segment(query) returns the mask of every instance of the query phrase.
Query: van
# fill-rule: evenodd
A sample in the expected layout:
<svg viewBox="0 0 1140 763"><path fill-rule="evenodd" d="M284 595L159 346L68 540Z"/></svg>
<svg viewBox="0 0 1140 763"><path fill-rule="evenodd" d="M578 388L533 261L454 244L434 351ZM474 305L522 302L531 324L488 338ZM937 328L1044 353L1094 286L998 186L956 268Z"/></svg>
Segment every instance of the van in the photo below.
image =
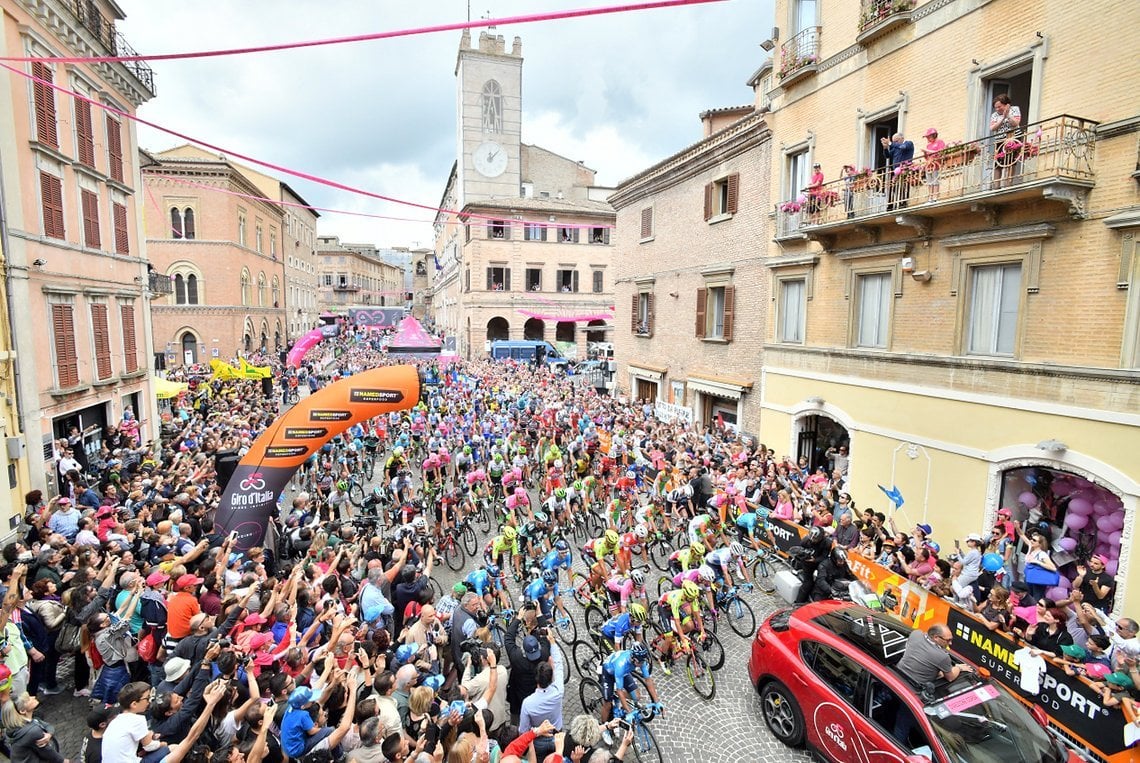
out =
<svg viewBox="0 0 1140 763"><path fill-rule="evenodd" d="M565 371L568 365L567 359L549 342L542 340L496 340L491 343L490 354L493 359L511 359L525 363L533 363L538 354L547 364L554 368Z"/></svg>

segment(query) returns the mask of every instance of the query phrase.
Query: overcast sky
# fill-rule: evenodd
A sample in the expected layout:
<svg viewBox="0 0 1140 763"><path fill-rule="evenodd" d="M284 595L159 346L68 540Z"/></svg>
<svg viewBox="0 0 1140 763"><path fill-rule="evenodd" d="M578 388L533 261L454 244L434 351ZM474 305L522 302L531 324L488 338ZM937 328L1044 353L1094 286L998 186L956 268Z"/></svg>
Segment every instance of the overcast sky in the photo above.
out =
<svg viewBox="0 0 1140 763"><path fill-rule="evenodd" d="M394 197L437 206L455 154L455 65L460 32L212 59L155 62L157 98L142 107L140 115L159 124L260 159ZM772 28L772 0L727 0L721 3L501 27L497 33L523 39L523 139L596 168L599 183L612 185L700 138L699 111L752 102L746 82L766 56L758 46ZM118 0L128 17L119 27L129 43L142 54L236 47L352 35L465 21L467 0L220 0L192 7L169 0ZM411 218L419 222L399 222L330 214L321 216L320 233L381 246L431 245L431 213L336 190L296 178L284 177L311 205ZM622 4L619 0L471 0L471 18L496 17ZM140 146L159 151L182 142L140 125Z"/></svg>

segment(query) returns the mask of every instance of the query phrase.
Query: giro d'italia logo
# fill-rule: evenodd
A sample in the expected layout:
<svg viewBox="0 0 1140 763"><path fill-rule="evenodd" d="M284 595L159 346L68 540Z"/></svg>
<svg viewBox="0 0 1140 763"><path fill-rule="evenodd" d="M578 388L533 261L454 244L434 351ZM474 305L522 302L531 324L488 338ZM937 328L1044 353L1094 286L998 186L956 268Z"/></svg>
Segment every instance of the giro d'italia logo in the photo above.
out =
<svg viewBox="0 0 1140 763"><path fill-rule="evenodd" d="M260 472L251 473L239 483L241 491L257 491L264 490L266 484Z"/></svg>

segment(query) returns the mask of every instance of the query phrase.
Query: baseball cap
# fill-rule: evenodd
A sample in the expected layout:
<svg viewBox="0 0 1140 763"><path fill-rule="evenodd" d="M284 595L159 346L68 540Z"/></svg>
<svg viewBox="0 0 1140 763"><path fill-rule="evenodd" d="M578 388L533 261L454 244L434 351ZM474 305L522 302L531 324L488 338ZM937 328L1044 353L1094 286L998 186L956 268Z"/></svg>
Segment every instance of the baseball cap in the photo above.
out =
<svg viewBox="0 0 1140 763"><path fill-rule="evenodd" d="M979 544L984 544L984 541L981 535L977 533L970 533L965 536L965 540L969 541L973 541Z"/></svg>
<svg viewBox="0 0 1140 763"><path fill-rule="evenodd" d="M529 660L536 661L541 658L541 645L537 638L533 636L527 636L523 642L523 652L525 657Z"/></svg>
<svg viewBox="0 0 1140 763"><path fill-rule="evenodd" d="M1076 644L1067 644L1060 647L1065 656L1079 659L1083 659L1087 656L1087 652L1084 647Z"/></svg>
<svg viewBox="0 0 1140 763"><path fill-rule="evenodd" d="M446 680L443 675L433 674L435 675L430 675L423 679L422 685L432 689L433 692L438 692Z"/></svg>
<svg viewBox="0 0 1140 763"><path fill-rule="evenodd" d="M203 578L190 574L185 574L178 577L175 582L175 587L181 589L200 584L205 581Z"/></svg>
<svg viewBox="0 0 1140 763"><path fill-rule="evenodd" d="M938 135L938 130L932 127L927 129L923 135L925 137L929 137L932 135Z"/></svg>
<svg viewBox="0 0 1140 763"><path fill-rule="evenodd" d="M67 497L60 497L57 503L62 506L66 506L71 504L71 499Z"/></svg>
<svg viewBox="0 0 1140 763"><path fill-rule="evenodd" d="M1123 688L1134 688L1134 683L1130 675L1119 671L1114 671L1103 677L1105 681L1115 686Z"/></svg>
<svg viewBox="0 0 1140 763"><path fill-rule="evenodd" d="M1089 662L1085 664L1085 670L1090 677L1102 679L1112 672L1108 665L1101 662Z"/></svg>
<svg viewBox="0 0 1140 763"><path fill-rule="evenodd" d="M243 621L244 626L253 626L267 623L269 621L259 613L255 613L248 615Z"/></svg>
<svg viewBox="0 0 1140 763"><path fill-rule="evenodd" d="M1108 565L1108 560L1106 556L1102 554L1095 554L1090 558L1094 558L1100 561L1104 565Z"/></svg>
<svg viewBox="0 0 1140 763"><path fill-rule="evenodd" d="M379 619L383 613L383 608L379 605L374 605L363 611L363 620L368 623L373 623Z"/></svg>
<svg viewBox="0 0 1140 763"><path fill-rule="evenodd" d="M102 725L110 722L119 712L118 706L112 706L108 707L98 707L90 711L86 717L86 721L88 728L95 730L99 729Z"/></svg>
<svg viewBox="0 0 1140 763"><path fill-rule="evenodd" d="M156 547L152 553L152 558L161 558L175 553L174 547L167 545L161 545Z"/></svg>
<svg viewBox="0 0 1140 763"><path fill-rule="evenodd" d="M148 575L145 581L147 585L152 587L164 584L166 582L170 579L170 576L161 571L155 571Z"/></svg>
<svg viewBox="0 0 1140 763"><path fill-rule="evenodd" d="M255 651L273 642L273 634L268 632L254 634L250 639L248 645L248 650L251 652Z"/></svg>
<svg viewBox="0 0 1140 763"><path fill-rule="evenodd" d="M453 586L452 591L455 595L461 596L467 593L467 588L461 581Z"/></svg>
<svg viewBox="0 0 1140 763"><path fill-rule="evenodd" d="M298 686L290 694L288 700L289 706L293 708L299 708L312 702L312 691L310 687L306 686Z"/></svg>
<svg viewBox="0 0 1140 763"><path fill-rule="evenodd" d="M1004 517L1009 518L1013 514L1009 508L1002 508L997 511L997 517Z"/></svg>
<svg viewBox="0 0 1140 763"><path fill-rule="evenodd" d="M932 534L932 527L928 524L920 523L915 525L916 529L921 530L924 534L928 536Z"/></svg>

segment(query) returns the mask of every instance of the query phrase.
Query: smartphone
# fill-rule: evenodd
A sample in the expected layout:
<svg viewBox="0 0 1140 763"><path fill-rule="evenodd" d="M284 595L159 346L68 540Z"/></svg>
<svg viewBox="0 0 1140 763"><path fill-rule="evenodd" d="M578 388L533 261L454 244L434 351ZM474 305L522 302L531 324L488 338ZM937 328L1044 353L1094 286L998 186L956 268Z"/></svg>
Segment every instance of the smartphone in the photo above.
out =
<svg viewBox="0 0 1140 763"><path fill-rule="evenodd" d="M466 710L466 702L460 700L456 700L451 702L448 709L448 713L456 713L462 716Z"/></svg>
<svg viewBox="0 0 1140 763"><path fill-rule="evenodd" d="M627 731L631 729L631 723L624 717L619 720L618 724L620 728Z"/></svg>
<svg viewBox="0 0 1140 763"><path fill-rule="evenodd" d="M231 541L236 539L237 537L237 532L238 531L234 530L229 534L229 538Z"/></svg>

